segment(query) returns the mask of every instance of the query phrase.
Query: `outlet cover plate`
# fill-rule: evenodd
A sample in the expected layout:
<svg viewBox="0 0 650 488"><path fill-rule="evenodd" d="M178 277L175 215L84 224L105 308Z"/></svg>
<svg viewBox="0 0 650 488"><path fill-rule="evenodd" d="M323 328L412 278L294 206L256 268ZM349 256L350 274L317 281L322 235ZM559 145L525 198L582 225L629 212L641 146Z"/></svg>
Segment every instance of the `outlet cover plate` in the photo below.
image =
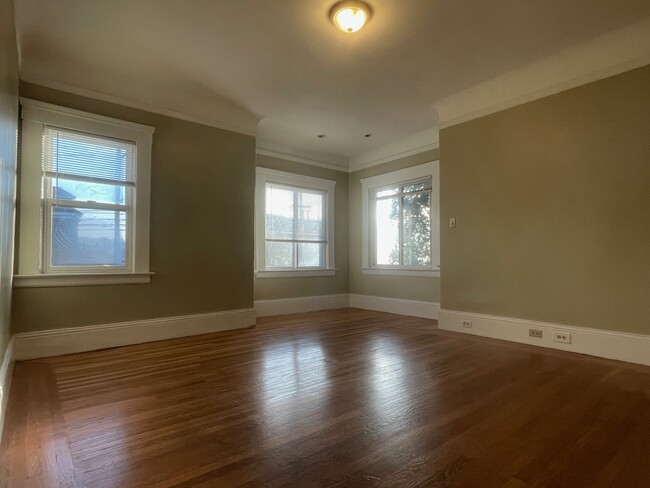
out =
<svg viewBox="0 0 650 488"><path fill-rule="evenodd" d="M557 342L562 343L571 344L571 334L569 333L556 331L555 333L554 331L554 341Z"/></svg>

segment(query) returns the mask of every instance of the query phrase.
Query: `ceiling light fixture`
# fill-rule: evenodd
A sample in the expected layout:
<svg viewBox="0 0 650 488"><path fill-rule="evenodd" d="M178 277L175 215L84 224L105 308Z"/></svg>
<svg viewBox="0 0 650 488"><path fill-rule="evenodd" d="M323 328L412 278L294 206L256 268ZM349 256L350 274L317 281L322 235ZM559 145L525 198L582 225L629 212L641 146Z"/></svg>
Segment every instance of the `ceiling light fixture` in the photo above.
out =
<svg viewBox="0 0 650 488"><path fill-rule="evenodd" d="M341 1L334 5L330 11L330 17L335 26L344 32L349 33L353 33L358 31L370 20L371 14L371 10L369 5L362 1L350 0L348 1Z"/></svg>

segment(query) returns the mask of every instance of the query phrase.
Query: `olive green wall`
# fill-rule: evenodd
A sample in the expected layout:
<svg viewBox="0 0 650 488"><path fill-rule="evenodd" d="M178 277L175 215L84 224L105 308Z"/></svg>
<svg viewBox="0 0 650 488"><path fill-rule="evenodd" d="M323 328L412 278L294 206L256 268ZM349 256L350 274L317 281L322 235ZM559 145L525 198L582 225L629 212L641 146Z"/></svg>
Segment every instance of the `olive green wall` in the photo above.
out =
<svg viewBox="0 0 650 488"><path fill-rule="evenodd" d="M262 155L257 155L257 166L308 176L336 181L335 196L335 264L337 270L334 277L269 278L255 280L255 299L260 300L340 294L348 293L349 289L348 272L349 268L348 249L348 174L344 172L317 167Z"/></svg>
<svg viewBox="0 0 650 488"><path fill-rule="evenodd" d="M441 135L441 209L443 222L450 217L457 218L457 228L442 227L442 308L446 309L645 334L650 334L650 66L645 67L442 130Z"/></svg>
<svg viewBox="0 0 650 488"><path fill-rule="evenodd" d="M22 96L154 127L151 178L151 237L150 256L151 270L155 272L150 284L132 285L44 288L19 288L14 290L12 325L13 332L23 332L247 308L253 308L253 239L255 160L255 141L253 137L28 84L21 84L20 91Z"/></svg>
<svg viewBox="0 0 650 488"><path fill-rule="evenodd" d="M383 297L415 300L429 302L440 302L440 278L434 277L386 276L361 274L362 233L361 180L370 177L437 160L439 156L438 149L399 159L387 163L354 172L349 174L349 202L350 212L349 216L350 282L350 293Z"/></svg>
<svg viewBox="0 0 650 488"><path fill-rule="evenodd" d="M18 107L18 67L13 5L12 0L0 0L0 364L2 363L10 335L11 286L13 271L13 242L15 198L15 184L17 141Z"/></svg>

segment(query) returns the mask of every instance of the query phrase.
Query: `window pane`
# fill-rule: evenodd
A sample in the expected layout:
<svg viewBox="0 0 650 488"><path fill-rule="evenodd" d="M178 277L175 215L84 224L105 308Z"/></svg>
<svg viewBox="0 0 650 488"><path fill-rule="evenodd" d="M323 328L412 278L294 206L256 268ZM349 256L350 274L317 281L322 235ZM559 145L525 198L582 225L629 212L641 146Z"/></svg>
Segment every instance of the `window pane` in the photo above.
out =
<svg viewBox="0 0 650 488"><path fill-rule="evenodd" d="M44 151L44 171L94 178L100 178L128 182L134 182L134 164L135 146L132 142L123 141L51 127L46 127L44 131L43 147Z"/></svg>
<svg viewBox="0 0 650 488"><path fill-rule="evenodd" d="M399 265L399 202L398 198L391 198L376 201L376 264L381 265Z"/></svg>
<svg viewBox="0 0 650 488"><path fill-rule="evenodd" d="M297 231L295 237L296 240L309 240L320 241L324 240L323 204L324 198L323 194L300 191L298 194L298 214Z"/></svg>
<svg viewBox="0 0 650 488"><path fill-rule="evenodd" d="M266 219L266 239L294 239L294 218L293 214L294 208L294 191L281 188L271 185L267 185L266 192Z"/></svg>
<svg viewBox="0 0 650 488"><path fill-rule="evenodd" d="M298 243L298 267L324 267L324 250L325 244L317 243L319 244L303 243Z"/></svg>
<svg viewBox="0 0 650 488"><path fill-rule="evenodd" d="M125 266L126 218L126 212L53 206L52 211L51 266Z"/></svg>
<svg viewBox="0 0 650 488"><path fill-rule="evenodd" d="M418 194L402 196L402 209L403 217L402 232L403 250L402 254L404 266L431 266L431 219L430 204L431 196L430 192L423 192Z"/></svg>
<svg viewBox="0 0 650 488"><path fill-rule="evenodd" d="M72 180L51 178L52 198L63 200L88 201L121 205L125 205L125 198L126 188L122 186L101 184L100 183L84 182Z"/></svg>
<svg viewBox="0 0 650 488"><path fill-rule="evenodd" d="M398 187L393 187L395 188L391 188L379 190L378 189L375 193L375 197L378 198L395 195L398 193Z"/></svg>
<svg viewBox="0 0 650 488"><path fill-rule="evenodd" d="M295 247L293 243L275 242L266 242L266 268L295 268L295 260L294 251Z"/></svg>
<svg viewBox="0 0 650 488"><path fill-rule="evenodd" d="M406 185L402 187L402 191L405 193L414 192L429 189L431 189L431 183L430 179L425 181L419 182Z"/></svg>

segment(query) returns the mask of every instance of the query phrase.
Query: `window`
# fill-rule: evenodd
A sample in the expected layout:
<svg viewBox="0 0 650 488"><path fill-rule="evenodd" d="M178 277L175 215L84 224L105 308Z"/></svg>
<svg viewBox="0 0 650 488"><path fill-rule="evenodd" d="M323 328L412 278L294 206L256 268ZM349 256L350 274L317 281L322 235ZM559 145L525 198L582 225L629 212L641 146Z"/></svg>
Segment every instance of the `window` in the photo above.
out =
<svg viewBox="0 0 650 488"><path fill-rule="evenodd" d="M295 276L321 276L334 274L334 247L333 243L334 225L334 194L335 182L262 168L257 168L257 214L256 219L257 269L259 278Z"/></svg>
<svg viewBox="0 0 650 488"><path fill-rule="evenodd" d="M136 283L149 281L149 182L152 128L25 99L20 99L23 110L23 149L21 175L21 201L19 267L15 282L19 286L59 286L85 284Z"/></svg>
<svg viewBox="0 0 650 488"><path fill-rule="evenodd" d="M438 162L417 166L369 178L362 180L362 191L363 247L362 252L363 272L373 274L392 274L426 276L437 276L439 272L439 220L438 197Z"/></svg>
<svg viewBox="0 0 650 488"><path fill-rule="evenodd" d="M45 126L43 136L44 244L44 272L69 271L98 267L104 269L128 269L129 248L132 244L131 228L133 204L135 143L116 140Z"/></svg>

